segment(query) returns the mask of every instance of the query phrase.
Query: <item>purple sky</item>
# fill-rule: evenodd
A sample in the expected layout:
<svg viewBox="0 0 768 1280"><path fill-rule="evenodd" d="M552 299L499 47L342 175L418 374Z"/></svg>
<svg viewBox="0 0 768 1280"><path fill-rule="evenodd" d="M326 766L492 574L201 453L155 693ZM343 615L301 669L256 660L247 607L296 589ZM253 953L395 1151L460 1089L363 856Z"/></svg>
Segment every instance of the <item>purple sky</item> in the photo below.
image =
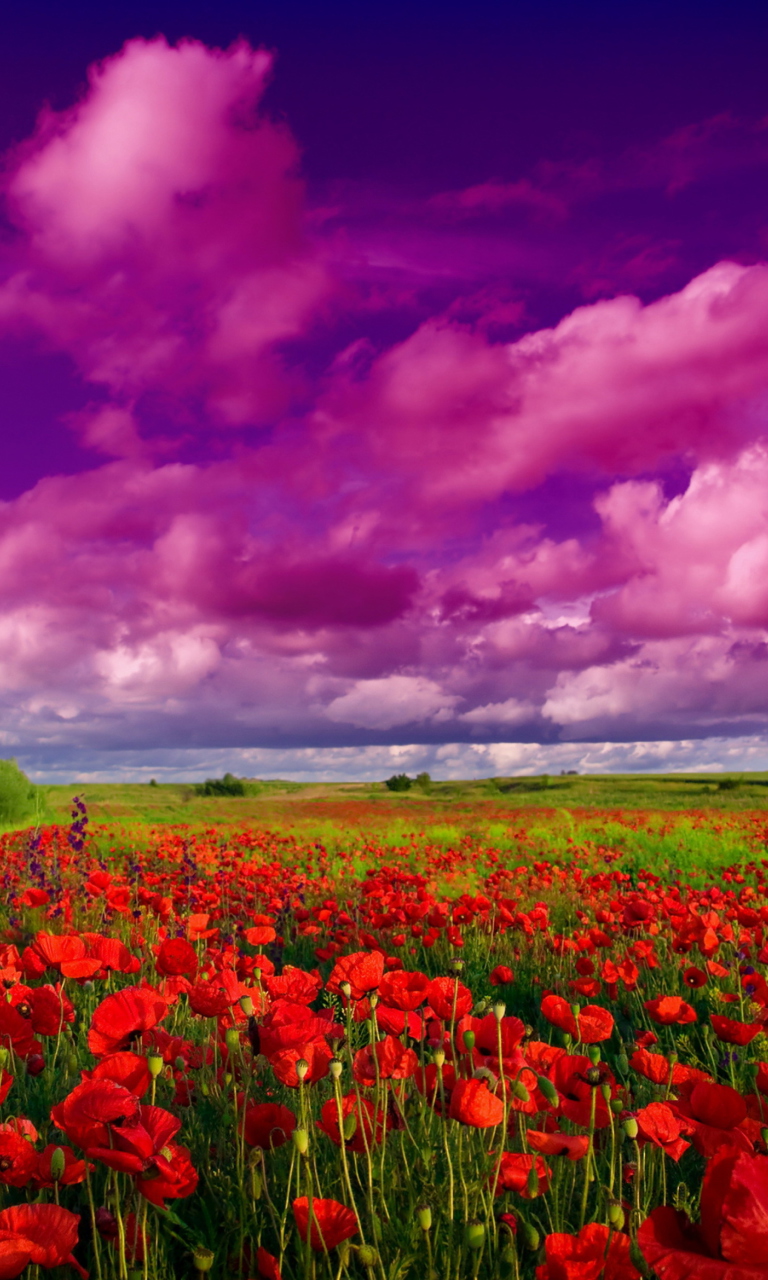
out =
<svg viewBox="0 0 768 1280"><path fill-rule="evenodd" d="M768 10L753 4L448 4L170 3L66 6L31 2L9 20L0 59L0 144L4 152L0 279L0 391L4 408L0 506L0 747L38 779L192 777L214 772L308 777L385 777L392 765L447 776L555 769L768 768L768 95L764 71Z"/></svg>

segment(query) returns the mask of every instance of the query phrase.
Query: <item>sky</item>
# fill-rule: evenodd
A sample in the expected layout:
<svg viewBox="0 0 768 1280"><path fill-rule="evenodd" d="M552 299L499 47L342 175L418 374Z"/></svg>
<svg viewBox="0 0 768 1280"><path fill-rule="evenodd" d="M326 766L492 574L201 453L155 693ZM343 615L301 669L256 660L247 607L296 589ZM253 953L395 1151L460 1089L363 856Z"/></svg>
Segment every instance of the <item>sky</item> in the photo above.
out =
<svg viewBox="0 0 768 1280"><path fill-rule="evenodd" d="M768 769L768 10L762 2L419 2L128 0L120 6L30 0L4 19L0 59L0 749L39 781L196 778L226 771L257 777L376 778L401 770L451 777L554 771Z"/></svg>

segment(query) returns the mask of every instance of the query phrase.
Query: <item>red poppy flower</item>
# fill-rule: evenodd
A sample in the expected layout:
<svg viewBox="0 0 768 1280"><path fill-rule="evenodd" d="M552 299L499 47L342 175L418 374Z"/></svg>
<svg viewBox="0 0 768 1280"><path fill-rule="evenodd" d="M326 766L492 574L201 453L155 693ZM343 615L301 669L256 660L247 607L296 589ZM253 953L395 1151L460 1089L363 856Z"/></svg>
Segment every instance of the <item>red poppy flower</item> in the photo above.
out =
<svg viewBox="0 0 768 1280"><path fill-rule="evenodd" d="M533 1197L528 1187L528 1180L532 1169L535 1168L539 1182L538 1191L543 1194L549 1189L551 1170L541 1156L522 1153L514 1153L504 1151L498 1163L498 1177L496 1181L496 1194L499 1195L508 1190L515 1191L527 1200ZM492 1186L496 1175L495 1170L489 1180Z"/></svg>
<svg viewBox="0 0 768 1280"><path fill-rule="evenodd" d="M683 981L688 988L697 989L703 986L707 983L708 979L707 973L701 969L695 966L689 966L683 971L682 975Z"/></svg>
<svg viewBox="0 0 768 1280"><path fill-rule="evenodd" d="M94 1011L88 1036L88 1048L97 1057L128 1048L143 1032L155 1027L167 1014L167 1004L152 988L138 987L128 987L104 999Z"/></svg>
<svg viewBox="0 0 768 1280"><path fill-rule="evenodd" d="M645 1049L638 1049L632 1055L629 1060L630 1067L653 1083L666 1086L671 1077L672 1084L676 1086L690 1081L711 1079L704 1071L678 1063L671 1065L664 1055L650 1052Z"/></svg>
<svg viewBox="0 0 768 1280"><path fill-rule="evenodd" d="M21 984L16 984L9 993L10 1002L22 1016L29 1019L35 1035L58 1036L64 1024L74 1023L75 1015L74 1007L64 992L49 985L32 989Z"/></svg>
<svg viewBox="0 0 768 1280"><path fill-rule="evenodd" d="M348 982L352 988L351 999L359 1000L368 992L379 987L385 967L385 958L379 951L361 951L340 958L334 966L326 986L329 991L341 996L341 984Z"/></svg>
<svg viewBox="0 0 768 1280"><path fill-rule="evenodd" d="M143 1105L131 1120L109 1127L109 1145L88 1147L86 1153L90 1158L97 1159L110 1168L135 1176L142 1174L161 1172L167 1173L168 1159L161 1153L167 1149L181 1126L181 1120L159 1107Z"/></svg>
<svg viewBox="0 0 768 1280"><path fill-rule="evenodd" d="M652 1102L635 1114L641 1140L648 1141L660 1148L676 1162L691 1145L680 1135L690 1132L689 1124L677 1117L668 1104L660 1102Z"/></svg>
<svg viewBox="0 0 768 1280"><path fill-rule="evenodd" d="M675 1113L687 1121L693 1144L699 1153L707 1157L714 1156L724 1145L750 1152L753 1148L752 1140L742 1126L747 1118L747 1102L734 1088L707 1080L697 1082L687 1098L681 1097L670 1104Z"/></svg>
<svg viewBox="0 0 768 1280"><path fill-rule="evenodd" d="M662 996L653 1000L645 1001L644 1005L653 1021L661 1025L687 1024L697 1020L697 1015L694 1009L679 996Z"/></svg>
<svg viewBox="0 0 768 1280"><path fill-rule="evenodd" d="M441 1091L447 1107L450 1102L451 1095L457 1079L455 1069L446 1061L439 1069L434 1063L428 1063L424 1069L419 1068L414 1075L414 1080L418 1090L434 1108L438 1114L442 1114L442 1104Z"/></svg>
<svg viewBox="0 0 768 1280"><path fill-rule="evenodd" d="M263 1247L259 1245L256 1255L256 1269L258 1280L282 1280L282 1278L278 1260Z"/></svg>
<svg viewBox="0 0 768 1280"><path fill-rule="evenodd" d="M109 1146L108 1125L135 1120L139 1113L139 1101L133 1093L110 1080L88 1080L75 1087L62 1102L51 1108L51 1117L55 1125L77 1146L83 1149L93 1146Z"/></svg>
<svg viewBox="0 0 768 1280"><path fill-rule="evenodd" d="M86 1165L84 1160L78 1158L70 1146L52 1143L47 1145L42 1152L37 1155L37 1165L32 1182L35 1187L53 1188L56 1184L65 1186L78 1184L84 1181L86 1176ZM64 1159L64 1170L58 1178L54 1180L51 1173L51 1162L53 1154L58 1150L62 1152Z"/></svg>
<svg viewBox="0 0 768 1280"><path fill-rule="evenodd" d="M425 1001L431 980L421 972L399 970L394 972L384 974L379 987L380 998L385 1004L405 1012L415 1011Z"/></svg>
<svg viewBox="0 0 768 1280"><path fill-rule="evenodd" d="M495 986L514 983L514 973L512 969L505 965L498 965L493 969L489 975L489 981L490 985Z"/></svg>
<svg viewBox="0 0 768 1280"><path fill-rule="evenodd" d="M764 1028L760 1023L746 1024L740 1021L730 1019L721 1015L711 1014L710 1021L717 1038L722 1042L744 1047L750 1043Z"/></svg>
<svg viewBox="0 0 768 1280"><path fill-rule="evenodd" d="M22 1016L12 1004L2 1000L0 1004L0 1046L7 1048L12 1048L14 1053L21 1058L26 1058L39 1047L39 1042L35 1041L31 1020Z"/></svg>
<svg viewBox="0 0 768 1280"><path fill-rule="evenodd" d="M614 1026L614 1020L610 1012L599 1006L587 1005L578 1011L578 1024L571 1007L565 999L551 993L542 1000L541 1010L544 1016L553 1025L568 1033L576 1040L584 1044L598 1043L611 1037Z"/></svg>
<svg viewBox="0 0 768 1280"><path fill-rule="evenodd" d="M629 1237L621 1232L611 1232L608 1227L600 1223L587 1224L577 1235L554 1233L547 1236L544 1243L546 1261L536 1269L536 1280L619 1280L640 1280L640 1273L631 1262Z"/></svg>
<svg viewBox="0 0 768 1280"><path fill-rule="evenodd" d="M372 1101L366 1097L358 1097L356 1093L351 1093L341 1098L342 1123L344 1127L344 1145L346 1150L362 1154L374 1144L382 1141L385 1127L389 1127L386 1116L380 1109L376 1110ZM336 1146L341 1146L341 1133L338 1104L335 1098L331 1098L322 1107L320 1120L316 1121L316 1126L330 1138Z"/></svg>
<svg viewBox="0 0 768 1280"><path fill-rule="evenodd" d="M65 976L77 979L92 977L97 973L101 966L98 961L87 958L85 941L77 935L56 935L38 931L32 949L36 954L44 967L57 969Z"/></svg>
<svg viewBox="0 0 768 1280"><path fill-rule="evenodd" d="M382 1040L358 1050L354 1057L353 1066L353 1074L358 1083L370 1087L374 1086L378 1079L409 1079L415 1072L418 1066L418 1057L412 1049L406 1048L398 1038L388 1034Z"/></svg>
<svg viewBox="0 0 768 1280"><path fill-rule="evenodd" d="M218 1017L227 1012L234 1000L222 986L213 982L204 982L196 984L189 989L188 996L189 1006L193 1013L203 1017Z"/></svg>
<svg viewBox="0 0 768 1280"><path fill-rule="evenodd" d="M277 1148L289 1140L296 1126L296 1116L289 1108L275 1103L257 1103L247 1106L244 1125L244 1137L249 1146L270 1150Z"/></svg>
<svg viewBox="0 0 768 1280"><path fill-rule="evenodd" d="M142 966L138 957L133 954L123 942L113 937L106 937L96 933L85 933L81 935L87 947L87 954L89 959L97 959L100 963L101 970L105 973L109 971L131 974L138 972Z"/></svg>
<svg viewBox="0 0 768 1280"><path fill-rule="evenodd" d="M37 1169L38 1156L32 1143L15 1131L0 1131L0 1183L17 1187L23 1187L27 1185Z"/></svg>
<svg viewBox="0 0 768 1280"><path fill-rule="evenodd" d="M192 976L196 973L198 966L198 960L196 951L189 941L183 938L165 939L157 949L155 956L155 966L158 973L163 976Z"/></svg>
<svg viewBox="0 0 768 1280"><path fill-rule="evenodd" d="M764 1209L768 1199L768 1157L729 1150L713 1158L705 1171L700 1206L700 1223L693 1227L683 1214L665 1206L655 1209L639 1228L638 1242L641 1252L660 1280L762 1280L768 1270L768 1218Z"/></svg>
<svg viewBox="0 0 768 1280"><path fill-rule="evenodd" d="M437 977L431 981L427 990L427 1001L437 1018L449 1021L454 1018L459 1018L469 1013L475 1001L470 990L455 979L450 977Z"/></svg>
<svg viewBox="0 0 768 1280"><path fill-rule="evenodd" d="M323 1041L327 1038L340 1040L343 1035L343 1026L334 1022L332 1013L329 1009L318 1014L301 1004L281 999L274 1002L269 1012L259 1023L260 1051L268 1058L272 1059L273 1055L282 1050L301 1046L311 1041Z"/></svg>
<svg viewBox="0 0 768 1280"><path fill-rule="evenodd" d="M0 1277L10 1278L18 1275L29 1262L51 1269L67 1263L72 1266L87 1280L87 1274L71 1254L77 1243L80 1217L56 1204L19 1204L0 1211ZM14 1243L17 1247L17 1256L24 1256L24 1262L14 1270L10 1259Z"/></svg>
<svg viewBox="0 0 768 1280"><path fill-rule="evenodd" d="M280 975L269 975L263 978L263 984L269 995L274 1000L282 998L303 1005L309 1005L317 996L322 986L322 980L318 972L310 973L293 966L286 965Z"/></svg>
<svg viewBox="0 0 768 1280"><path fill-rule="evenodd" d="M280 1082L295 1089L300 1083L296 1070L296 1063L302 1059L307 1063L308 1069L304 1079L304 1084L312 1084L328 1075L329 1064L333 1056L333 1052L324 1041L314 1040L299 1044L292 1048L283 1049L269 1055L269 1061L275 1075Z"/></svg>
<svg viewBox="0 0 768 1280"><path fill-rule="evenodd" d="M504 1117L504 1102L491 1092L483 1079L459 1079L453 1089L449 1109L449 1116L472 1128L489 1128L500 1124Z"/></svg>
<svg viewBox="0 0 768 1280"><path fill-rule="evenodd" d="M358 1229L356 1217L353 1211L335 1200L315 1198L312 1203L312 1224L310 1232L309 1202L307 1197L302 1197L293 1201L292 1207L295 1221L301 1239L306 1242L308 1235L311 1248L316 1251L329 1251L357 1233Z"/></svg>
<svg viewBox="0 0 768 1280"><path fill-rule="evenodd" d="M145 1095L151 1085L151 1077L146 1057L127 1050L104 1056L92 1070L87 1070L82 1073L84 1080L108 1079L129 1090L139 1099Z"/></svg>
<svg viewBox="0 0 768 1280"><path fill-rule="evenodd" d="M594 1102L594 1126L599 1129L607 1127L611 1122L611 1112L602 1092L601 1085L608 1084L612 1097L617 1090L615 1077L603 1061L595 1067L586 1055L563 1055L554 1062L549 1075L561 1098L560 1109L569 1120L584 1128L589 1127Z"/></svg>
<svg viewBox="0 0 768 1280"><path fill-rule="evenodd" d="M526 1140L529 1147L540 1154L550 1156L565 1156L572 1161L580 1160L586 1155L589 1147L589 1139L587 1135L570 1135L556 1130L552 1132L544 1132L528 1129L526 1133Z"/></svg>

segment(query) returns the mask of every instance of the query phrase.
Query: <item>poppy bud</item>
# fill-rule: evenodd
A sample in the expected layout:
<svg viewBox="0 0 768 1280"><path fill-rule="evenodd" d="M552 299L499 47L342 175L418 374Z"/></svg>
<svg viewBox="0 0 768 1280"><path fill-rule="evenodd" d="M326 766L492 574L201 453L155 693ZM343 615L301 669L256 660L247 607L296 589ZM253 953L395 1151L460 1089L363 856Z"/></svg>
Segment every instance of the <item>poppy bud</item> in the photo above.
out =
<svg viewBox="0 0 768 1280"><path fill-rule="evenodd" d="M196 1270L201 1273L209 1272L212 1269L214 1260L214 1253L209 1249L199 1245L193 1252L193 1264Z"/></svg>
<svg viewBox="0 0 768 1280"><path fill-rule="evenodd" d="M51 1155L50 1168L50 1176L54 1182L59 1182L64 1174L66 1165L65 1156L64 1152L61 1147L56 1147Z"/></svg>
<svg viewBox="0 0 768 1280"><path fill-rule="evenodd" d="M26 1067L27 1075L35 1077L41 1074L45 1067L45 1061L41 1054L31 1054L26 1061Z"/></svg>
<svg viewBox="0 0 768 1280"><path fill-rule="evenodd" d="M151 1079L156 1079L162 1071L164 1063L162 1056L155 1054L150 1054L147 1058L147 1065Z"/></svg>
<svg viewBox="0 0 768 1280"><path fill-rule="evenodd" d="M589 1046L587 1051L589 1059L593 1066L597 1066L601 1060L601 1050L599 1044L594 1044Z"/></svg>
<svg viewBox="0 0 768 1280"><path fill-rule="evenodd" d="M525 1103L530 1100L530 1094L524 1083L520 1080L516 1080L513 1085L512 1091L514 1096L521 1101Z"/></svg>
<svg viewBox="0 0 768 1280"><path fill-rule="evenodd" d="M136 1268L131 1268L127 1274L128 1280L143 1280L143 1270Z"/></svg>
<svg viewBox="0 0 768 1280"><path fill-rule="evenodd" d="M563 1042L566 1053L570 1053L573 1044L573 1040L569 1032L565 1032L563 1035Z"/></svg>
<svg viewBox="0 0 768 1280"><path fill-rule="evenodd" d="M422 1205L417 1208L417 1217L420 1228L425 1232L430 1230L432 1223L432 1214L430 1205Z"/></svg>
<svg viewBox="0 0 768 1280"><path fill-rule="evenodd" d="M528 1249L534 1251L538 1249L540 1241L540 1233L533 1225L524 1221L521 1223L523 1240Z"/></svg>
<svg viewBox="0 0 768 1280"><path fill-rule="evenodd" d="M623 1128L624 1132L629 1139L634 1140L638 1137L639 1127L637 1121L634 1117L628 1117L623 1123Z"/></svg>
<svg viewBox="0 0 768 1280"><path fill-rule="evenodd" d="M768 1144L768 1127L763 1127L761 1130L761 1137L764 1143Z"/></svg>
<svg viewBox="0 0 768 1280"><path fill-rule="evenodd" d="M378 1253L372 1245L363 1244L358 1247L357 1252L360 1263L367 1268L374 1268L378 1260Z"/></svg>
<svg viewBox="0 0 768 1280"><path fill-rule="evenodd" d="M624 1222L624 1211L622 1205L616 1202L609 1205L608 1210L608 1217L610 1225L619 1231L623 1228Z"/></svg>
<svg viewBox="0 0 768 1280"><path fill-rule="evenodd" d="M578 1027L578 1020L580 1012L580 1006L577 1004L573 1004L570 1008L572 1015L576 1021Z"/></svg>
<svg viewBox="0 0 768 1280"><path fill-rule="evenodd" d="M624 1108L624 1104L621 1098L616 1098L610 1100L609 1106L614 1115L619 1115Z"/></svg>
<svg viewBox="0 0 768 1280"><path fill-rule="evenodd" d="M471 1029L467 1029L462 1034L465 1051L470 1052L475 1048L476 1038L475 1032Z"/></svg>
<svg viewBox="0 0 768 1280"><path fill-rule="evenodd" d="M445 1064L445 1052L441 1049L436 1049L433 1053L432 1059L435 1066L439 1069Z"/></svg>
<svg viewBox="0 0 768 1280"><path fill-rule="evenodd" d="M516 1252L513 1245L509 1244L504 1247L499 1256L499 1272L500 1280L513 1280L516 1274Z"/></svg>
<svg viewBox="0 0 768 1280"><path fill-rule="evenodd" d="M540 1091L546 1100L551 1106L555 1107L559 1106L559 1096L557 1090L551 1080L545 1076L539 1076L537 1079L537 1084Z"/></svg>
<svg viewBox="0 0 768 1280"><path fill-rule="evenodd" d="M10 1056L8 1048L3 1045L0 1049L0 1068L7 1069L9 1062Z"/></svg>
<svg viewBox="0 0 768 1280"><path fill-rule="evenodd" d="M309 1065L306 1059L300 1058L295 1064L295 1068L296 1074L300 1082L303 1082L307 1075L309 1070Z"/></svg>
<svg viewBox="0 0 768 1280"><path fill-rule="evenodd" d="M236 1028L232 1027L227 1029L225 1036L225 1041L228 1052L233 1053L239 1048L240 1042L240 1038L239 1033Z"/></svg>
<svg viewBox="0 0 768 1280"><path fill-rule="evenodd" d="M260 1199L262 1191L262 1178L259 1169L252 1165L251 1168L251 1195L254 1200Z"/></svg>
<svg viewBox="0 0 768 1280"><path fill-rule="evenodd" d="M499 1001L493 1004L493 1013L497 1023L500 1023L506 1013L506 1003Z"/></svg>
<svg viewBox="0 0 768 1280"><path fill-rule="evenodd" d="M350 1141L354 1136L358 1127L358 1118L355 1112L351 1112L344 1117L342 1126L344 1137L346 1141Z"/></svg>
<svg viewBox="0 0 768 1280"><path fill-rule="evenodd" d="M300 1155L306 1155L309 1144L309 1135L307 1130L303 1128L295 1128L292 1134L292 1139L295 1147Z"/></svg>
<svg viewBox="0 0 768 1280"><path fill-rule="evenodd" d="M329 1064L329 1073L333 1080L338 1080L342 1074L343 1064L339 1058L333 1058Z"/></svg>
<svg viewBox="0 0 768 1280"><path fill-rule="evenodd" d="M629 1068L629 1062L626 1053L622 1052L617 1055L616 1062L616 1067L620 1075L627 1075Z"/></svg>
<svg viewBox="0 0 768 1280"><path fill-rule="evenodd" d="M371 992L369 996L369 1005L372 1010L375 1010L379 1002L379 995L375 992Z"/></svg>
<svg viewBox="0 0 768 1280"><path fill-rule="evenodd" d="M481 1221L476 1219L466 1223L464 1231L464 1242L467 1248L474 1251L482 1249L485 1241L485 1226Z"/></svg>
<svg viewBox="0 0 768 1280"><path fill-rule="evenodd" d="M611 1099L611 1092L610 1085L606 1083L602 1083L600 1087L601 1096L606 1103L609 1104Z"/></svg>
<svg viewBox="0 0 768 1280"><path fill-rule="evenodd" d="M539 1174L534 1163L529 1171L526 1184L528 1194L532 1199L539 1195Z"/></svg>

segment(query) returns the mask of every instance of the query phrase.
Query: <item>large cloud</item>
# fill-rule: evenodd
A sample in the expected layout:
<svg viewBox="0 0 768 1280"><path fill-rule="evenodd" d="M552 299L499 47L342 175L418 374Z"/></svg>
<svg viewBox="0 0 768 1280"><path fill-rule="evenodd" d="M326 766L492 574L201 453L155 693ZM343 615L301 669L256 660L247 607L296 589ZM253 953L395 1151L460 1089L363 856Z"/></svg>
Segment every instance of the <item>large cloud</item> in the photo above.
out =
<svg viewBox="0 0 768 1280"><path fill-rule="evenodd" d="M686 739L768 730L768 576L768 267L719 262L679 290L645 304L630 296L592 303L514 341L493 341L482 312L499 301L481 290L472 324L441 311L397 341L366 338L371 301L347 287L355 268L307 230L296 142L259 106L271 58L241 43L226 52L137 40L91 72L87 93L70 111L43 114L33 138L8 160L7 199L15 229L0 290L0 332L31 331L70 357L94 400L61 425L114 459L80 475L48 477L0 510L0 690L5 750L181 750L365 748L378 768L400 744L467 745L437 760L531 769L546 759L535 742ZM519 185L492 199L528 200L530 189ZM479 187L458 206L471 209L489 193Z"/></svg>

